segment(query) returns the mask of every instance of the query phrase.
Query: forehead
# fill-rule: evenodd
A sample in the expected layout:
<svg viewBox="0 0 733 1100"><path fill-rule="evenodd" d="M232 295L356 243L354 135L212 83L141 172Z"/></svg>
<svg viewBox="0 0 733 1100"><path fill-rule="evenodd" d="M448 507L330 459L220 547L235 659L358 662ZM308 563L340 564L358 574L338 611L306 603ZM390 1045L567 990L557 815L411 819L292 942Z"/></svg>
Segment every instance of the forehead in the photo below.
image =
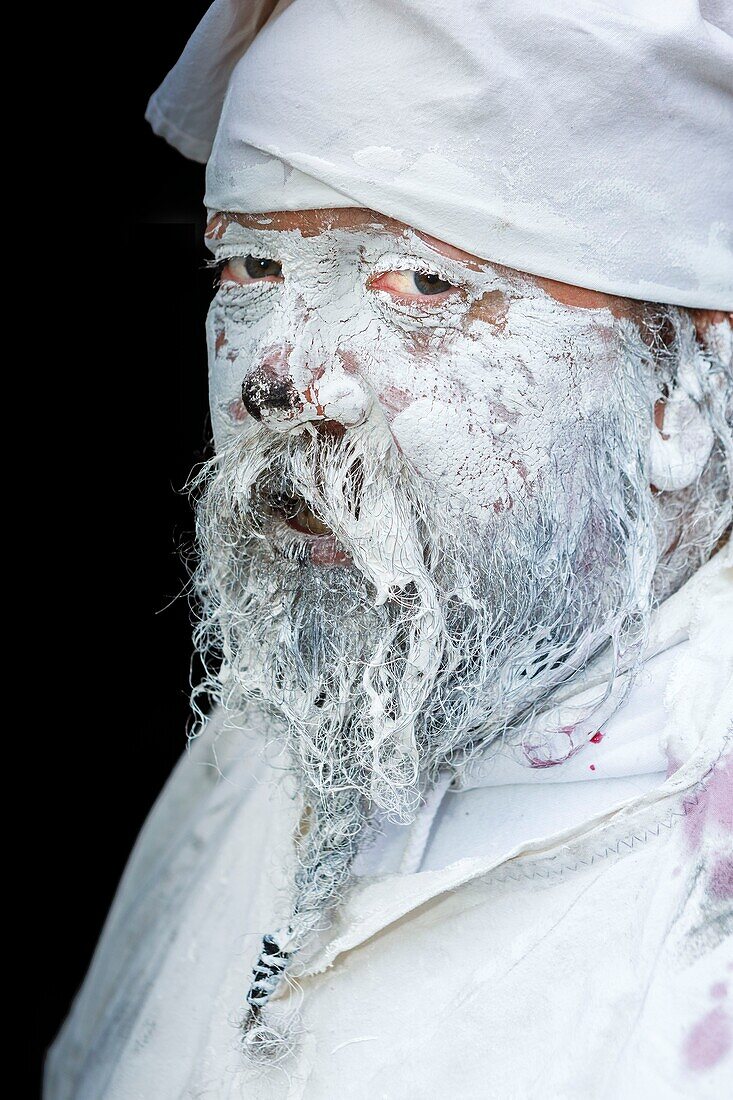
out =
<svg viewBox="0 0 733 1100"><path fill-rule="evenodd" d="M208 221L205 235L208 242L215 243L224 233L228 225L235 223L246 229L279 232L297 231L304 240L335 230L380 233L396 240L407 240L415 235L440 255L459 261L476 271L487 264L481 259L402 222L369 209L359 208L332 208L323 210L285 211L275 211L257 214L230 212L215 212Z"/></svg>

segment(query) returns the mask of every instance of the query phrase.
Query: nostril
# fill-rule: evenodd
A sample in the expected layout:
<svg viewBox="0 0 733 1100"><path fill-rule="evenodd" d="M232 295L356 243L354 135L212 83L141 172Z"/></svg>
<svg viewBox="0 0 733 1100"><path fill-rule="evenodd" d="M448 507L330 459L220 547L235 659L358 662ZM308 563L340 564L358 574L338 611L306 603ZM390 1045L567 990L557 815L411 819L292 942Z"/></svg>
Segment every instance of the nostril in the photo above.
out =
<svg viewBox="0 0 733 1100"><path fill-rule="evenodd" d="M336 438L341 438L345 433L346 429L344 425L338 421L331 419L317 421L314 426L316 430L320 435L329 436Z"/></svg>
<svg viewBox="0 0 733 1100"><path fill-rule="evenodd" d="M246 378L242 386L242 402L249 413L257 420L261 420L263 413L270 411L291 411L297 403L297 394L293 385L289 379L279 379L263 369L258 369Z"/></svg>

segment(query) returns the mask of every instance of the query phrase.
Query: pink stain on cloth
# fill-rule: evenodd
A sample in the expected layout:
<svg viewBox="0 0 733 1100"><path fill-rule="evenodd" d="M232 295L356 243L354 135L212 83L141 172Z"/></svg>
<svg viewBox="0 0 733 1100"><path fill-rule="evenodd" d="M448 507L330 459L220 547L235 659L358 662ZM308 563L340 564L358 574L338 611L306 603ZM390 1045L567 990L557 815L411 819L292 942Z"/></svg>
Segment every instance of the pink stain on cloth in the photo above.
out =
<svg viewBox="0 0 733 1100"><path fill-rule="evenodd" d="M730 834L733 830L733 754L729 753L714 766L696 802L687 802L684 820L685 836L689 853L697 852L701 845L704 833L708 830L720 831Z"/></svg>
<svg viewBox="0 0 733 1100"><path fill-rule="evenodd" d="M555 767L566 762L574 757L588 743L599 745L605 735L600 729L591 735L586 741L581 740L575 741L576 726L572 725L562 726L552 734L548 734L545 740L537 744L524 744L525 757L532 768L544 768ZM590 770L596 771L596 764L590 764Z"/></svg>
<svg viewBox="0 0 733 1100"><path fill-rule="evenodd" d="M733 898L733 856L723 855L713 863L708 880L708 890L715 898L726 899Z"/></svg>
<svg viewBox="0 0 733 1100"><path fill-rule="evenodd" d="M554 767L564 763L574 757L583 747L582 743L574 743L573 736L575 729L575 725L566 725L552 732L548 731L545 738L541 741L536 743L527 743L523 746L526 759L532 768L543 768Z"/></svg>
<svg viewBox="0 0 733 1100"><path fill-rule="evenodd" d="M717 1006L704 1016L692 1029L685 1042L683 1050L684 1060L688 1069L697 1072L709 1069L718 1064L730 1049L732 1036L730 1019L722 1006Z"/></svg>

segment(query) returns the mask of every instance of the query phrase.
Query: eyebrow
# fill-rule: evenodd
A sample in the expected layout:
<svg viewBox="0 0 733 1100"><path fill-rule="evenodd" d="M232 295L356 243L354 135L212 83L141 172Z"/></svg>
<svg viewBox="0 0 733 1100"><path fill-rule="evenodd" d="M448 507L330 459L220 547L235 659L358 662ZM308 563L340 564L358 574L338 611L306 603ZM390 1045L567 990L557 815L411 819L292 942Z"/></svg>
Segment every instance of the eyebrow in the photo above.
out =
<svg viewBox="0 0 733 1100"><path fill-rule="evenodd" d="M366 221L358 225L321 227L308 229L304 232L302 227L297 227L305 239L318 236L326 230L339 230L346 233L371 229L383 232L396 239L404 238L408 232L413 233L432 250L447 259L460 263L474 271L481 271L486 261L405 223L386 224L381 221ZM217 241L221 239L229 225L235 224L245 232L290 232L294 230L272 227L271 213L259 215L220 211L215 213L207 224L204 236L206 241ZM242 218L249 220L254 218L258 219L259 224L243 224Z"/></svg>
<svg viewBox="0 0 733 1100"><path fill-rule="evenodd" d="M480 270L484 264L489 262L466 252L461 249L440 240L418 229L413 229L414 233L427 245L446 258L460 262L475 270Z"/></svg>

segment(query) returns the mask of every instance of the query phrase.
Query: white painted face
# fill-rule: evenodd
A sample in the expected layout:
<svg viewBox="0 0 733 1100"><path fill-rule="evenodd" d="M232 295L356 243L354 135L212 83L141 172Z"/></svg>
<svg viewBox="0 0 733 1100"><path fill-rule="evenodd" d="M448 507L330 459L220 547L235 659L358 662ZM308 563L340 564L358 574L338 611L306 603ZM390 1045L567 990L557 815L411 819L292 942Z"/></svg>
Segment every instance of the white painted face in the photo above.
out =
<svg viewBox="0 0 733 1100"><path fill-rule="evenodd" d="M394 230L378 222L353 228L327 228L309 237L297 229L247 228L223 217L208 241L223 274L207 320L211 414L217 448L258 426L242 402L243 384L265 423L273 432L303 432L310 421L331 419L347 427L367 423L391 436L405 460L426 480L442 490L455 506L485 520L513 508L532 491L546 466L571 472L577 451L604 400L619 359L619 323L609 309L586 309L559 303L532 278L485 263L445 255L438 245L409 228Z"/></svg>

